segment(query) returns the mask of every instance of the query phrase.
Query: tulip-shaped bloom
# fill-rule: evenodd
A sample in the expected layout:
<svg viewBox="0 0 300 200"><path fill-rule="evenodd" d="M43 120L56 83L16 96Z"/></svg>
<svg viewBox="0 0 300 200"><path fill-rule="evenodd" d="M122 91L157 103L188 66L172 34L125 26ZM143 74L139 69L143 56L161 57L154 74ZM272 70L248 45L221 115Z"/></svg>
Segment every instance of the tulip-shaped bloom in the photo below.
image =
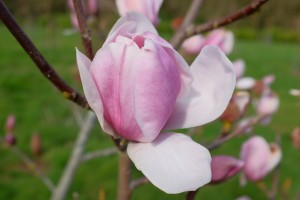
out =
<svg viewBox="0 0 300 200"><path fill-rule="evenodd" d="M116 0L116 3L118 11L121 17L126 15L126 13L133 12L137 12L142 14L146 16L153 24L155 26L158 24L159 20L158 14L161 6L163 2L163 0Z"/></svg>
<svg viewBox="0 0 300 200"><path fill-rule="evenodd" d="M244 165L244 162L233 157L220 155L222 156L216 156L212 157L211 167L212 169L212 178L211 183L217 183L225 181L230 178L234 176L241 171Z"/></svg>
<svg viewBox="0 0 300 200"><path fill-rule="evenodd" d="M190 137L176 133L163 131L197 126L207 123L219 117L226 107L232 94L235 83L235 76L232 68L232 64L217 47L209 46L205 48L190 67L168 42L159 37L155 29L149 20L141 14L135 13L129 13L118 21L112 29L102 48L97 52L92 62L77 50L77 60L84 91L89 104L96 114L103 130L114 137L120 137L129 141L127 151L129 156L136 166L155 186L168 193L177 193L194 190L210 181L211 177L210 163L211 159L209 152L202 146L192 141Z"/></svg>
<svg viewBox="0 0 300 200"><path fill-rule="evenodd" d="M185 40L182 45L182 49L186 52L184 53L197 55L202 49L204 46L209 45L214 45L218 46L221 50L228 54L232 51L234 43L234 37L232 32L231 31L227 31L223 29L218 29L213 31L206 37L206 38L199 34L191 37Z"/></svg>
<svg viewBox="0 0 300 200"><path fill-rule="evenodd" d="M282 155L280 147L276 144L273 144L269 145L265 139L263 137L259 136L256 136L252 137L243 144L241 152L241 158L244 162L244 173L247 179L251 181L257 181L263 179L269 172L275 168L280 161Z"/></svg>

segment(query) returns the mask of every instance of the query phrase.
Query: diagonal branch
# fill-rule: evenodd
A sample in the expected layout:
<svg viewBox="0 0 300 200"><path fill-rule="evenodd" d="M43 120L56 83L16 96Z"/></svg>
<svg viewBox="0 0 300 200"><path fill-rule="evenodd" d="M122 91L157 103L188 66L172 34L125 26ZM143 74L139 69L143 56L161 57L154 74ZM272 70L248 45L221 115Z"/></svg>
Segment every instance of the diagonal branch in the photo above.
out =
<svg viewBox="0 0 300 200"><path fill-rule="evenodd" d="M84 108L90 108L85 98L68 85L56 72L49 64L34 45L25 33L17 23L8 9L2 0L0 0L0 17L3 22L12 34L17 40L39 69L46 78L60 91L61 91L64 97L74 102Z"/></svg>
<svg viewBox="0 0 300 200"><path fill-rule="evenodd" d="M194 25L190 25L185 29L184 34L182 34L181 38L178 39L177 43L173 43L174 48L178 48L184 39L191 36L201 33L210 31L215 29L232 23L250 15L254 13L264 4L270 0L253 0L250 4L231 14L216 20L213 20L207 23L200 25L196 26Z"/></svg>
<svg viewBox="0 0 300 200"><path fill-rule="evenodd" d="M87 56L90 60L92 60L94 56L93 55L92 45L91 41L92 39L91 35L91 31L88 27L86 23L86 17L84 13L84 9L83 7L82 0L73 0L73 3L79 26L80 29L82 42L86 52Z"/></svg>
<svg viewBox="0 0 300 200"><path fill-rule="evenodd" d="M177 46L177 45L180 41L183 36L184 38L185 33L185 29L190 25L191 25L196 18L202 5L204 0L193 0L184 18L183 22L179 28L176 32L174 36L171 38L170 42L173 46Z"/></svg>

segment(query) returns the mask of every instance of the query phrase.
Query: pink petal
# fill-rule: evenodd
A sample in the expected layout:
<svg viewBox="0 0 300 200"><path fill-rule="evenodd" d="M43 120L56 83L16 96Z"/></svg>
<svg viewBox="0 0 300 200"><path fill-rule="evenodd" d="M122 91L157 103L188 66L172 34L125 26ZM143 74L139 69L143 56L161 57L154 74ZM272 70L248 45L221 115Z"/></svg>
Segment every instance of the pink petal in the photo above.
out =
<svg viewBox="0 0 300 200"><path fill-rule="evenodd" d="M259 100L256 106L256 111L257 109L258 114L263 115L271 115L277 111L279 106L279 99L275 94L271 93L272 94L264 95L259 99Z"/></svg>
<svg viewBox="0 0 300 200"><path fill-rule="evenodd" d="M132 46L119 43L112 43L100 49L95 56L90 70L102 99L103 107L103 114L106 121L112 126L116 133L129 140L142 141L144 136L139 126L136 121L134 114L133 87L134 83L132 81L136 69L134 64L139 56L140 54L140 49L136 46L132 45ZM123 37L117 40L125 40Z"/></svg>
<svg viewBox="0 0 300 200"><path fill-rule="evenodd" d="M81 80L83 87L84 93L90 106L94 111L97 116L98 119L104 132L105 132L115 137L115 133L112 128L107 122L104 118L103 113L103 108L102 99L99 92L97 87L90 72L91 61L83 54L77 49L76 50L77 63L80 75Z"/></svg>
<svg viewBox="0 0 300 200"><path fill-rule="evenodd" d="M232 32L230 31L226 31L223 42L221 46L221 49L227 54L231 53L232 49L233 51L234 43L234 36Z"/></svg>
<svg viewBox="0 0 300 200"><path fill-rule="evenodd" d="M135 64L136 68L134 79L132 81L134 84L134 113L138 123L144 135L150 139L147 141L152 141L160 132L169 118L173 111L180 88L180 81L179 74L173 59L168 54L161 46L146 38L144 46Z"/></svg>
<svg viewBox="0 0 300 200"><path fill-rule="evenodd" d="M241 154L241 158L244 162L245 163L244 168L244 172L247 178L252 181L256 181L262 179L268 172L268 161L270 156L270 152L269 145L266 141L265 139L260 136L254 136L245 142L242 147Z"/></svg>
<svg viewBox="0 0 300 200"><path fill-rule="evenodd" d="M146 32L150 32L156 34L157 34L157 32L155 28L148 19L144 15L137 13L127 13L127 14L120 18L115 24L112 28L108 35L108 36L103 46L115 41L116 37L120 35L126 36L130 36L134 34L140 33L141 34Z"/></svg>
<svg viewBox="0 0 300 200"><path fill-rule="evenodd" d="M201 50L204 46L205 45L204 42L205 39L204 38L202 35L198 34L199 35L196 35L186 39L182 44L182 48L185 53L194 55L198 55Z"/></svg>
<svg viewBox="0 0 300 200"><path fill-rule="evenodd" d="M212 182L215 183L221 182L226 180L237 174L237 173L241 171L244 165L244 162L233 157L220 155L221 156L216 156L212 157L212 161L211 165L212 171Z"/></svg>
<svg viewBox="0 0 300 200"><path fill-rule="evenodd" d="M270 146L270 150L271 154L268 160L268 162L267 167L268 171L272 171L279 163L280 162L282 157L282 153L281 148L277 145L279 144L273 143L271 143Z"/></svg>
<svg viewBox="0 0 300 200"><path fill-rule="evenodd" d="M234 70L237 78L241 78L244 73L245 69L245 62L242 60L240 59L233 62L233 64Z"/></svg>
<svg viewBox="0 0 300 200"><path fill-rule="evenodd" d="M189 191L193 191L206 184L211 180L211 171L210 166L211 158L207 149L195 142L189 137L185 135L176 133L162 133L151 143L129 143L127 150L129 156L137 168L142 171L145 176L157 187L167 193L174 194Z"/></svg>
<svg viewBox="0 0 300 200"><path fill-rule="evenodd" d="M160 8L163 1L161 0L142 0L144 1L138 0L116 0L116 4L120 15L123 16L127 13L132 12L136 12L140 13L144 15L155 25L157 25L158 21L158 13Z"/></svg>
<svg viewBox="0 0 300 200"><path fill-rule="evenodd" d="M198 126L214 120L222 114L230 100L235 86L235 76L232 64L221 50L214 46L205 46L200 54L195 60L191 66L190 70L194 80L191 85L191 89L188 95L178 98L175 110L164 129L168 130Z"/></svg>

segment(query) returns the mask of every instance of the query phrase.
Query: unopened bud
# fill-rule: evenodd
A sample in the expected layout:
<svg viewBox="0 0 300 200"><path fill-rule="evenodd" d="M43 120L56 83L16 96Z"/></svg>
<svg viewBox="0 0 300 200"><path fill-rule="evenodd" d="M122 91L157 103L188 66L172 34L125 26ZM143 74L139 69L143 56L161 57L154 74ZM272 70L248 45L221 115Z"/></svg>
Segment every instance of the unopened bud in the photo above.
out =
<svg viewBox="0 0 300 200"><path fill-rule="evenodd" d="M292 142L295 148L299 150L300 150L300 127L298 127L294 129L291 136Z"/></svg>
<svg viewBox="0 0 300 200"><path fill-rule="evenodd" d="M6 133L12 133L14 129L16 122L16 120L15 115L12 114L8 116L6 122L5 129L6 127Z"/></svg>
<svg viewBox="0 0 300 200"><path fill-rule="evenodd" d="M223 114L220 116L220 120L224 122L228 122L232 123L239 119L239 118L241 114L240 110L238 106L234 101L235 100L231 100L228 105Z"/></svg>
<svg viewBox="0 0 300 200"><path fill-rule="evenodd" d="M252 87L252 92L255 96L259 96L263 94L265 87L266 87L263 81L261 80L257 80L259 81L256 81L253 88Z"/></svg>
<svg viewBox="0 0 300 200"><path fill-rule="evenodd" d="M212 171L212 178L211 183L217 183L225 181L230 178L234 176L239 172L241 171L244 165L244 162L235 158L228 156L216 156L212 157L211 167Z"/></svg>
<svg viewBox="0 0 300 200"><path fill-rule="evenodd" d="M17 141L15 136L13 135L15 134L9 133L7 134L6 134L4 139L6 144L8 144L10 146L14 146L15 145Z"/></svg>
<svg viewBox="0 0 300 200"><path fill-rule="evenodd" d="M42 146L41 139L39 134L36 133L32 135L31 142L31 150L33 155L41 155L42 151Z"/></svg>

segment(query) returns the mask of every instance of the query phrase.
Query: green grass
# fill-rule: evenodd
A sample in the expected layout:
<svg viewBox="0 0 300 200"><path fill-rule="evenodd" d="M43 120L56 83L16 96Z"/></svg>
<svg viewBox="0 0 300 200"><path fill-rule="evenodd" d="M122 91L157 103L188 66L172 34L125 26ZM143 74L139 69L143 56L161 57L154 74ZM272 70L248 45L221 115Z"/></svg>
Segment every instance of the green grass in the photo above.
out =
<svg viewBox="0 0 300 200"><path fill-rule="evenodd" d="M14 39L4 27L0 25L0 94L1 98L0 105L0 127L3 131L5 120L8 114L13 113L17 116L17 123L15 133L18 140L18 146L25 152L30 154L30 140L32 132L39 132L42 138L43 148L43 155L37 160L51 179L57 182L69 155L78 130L76 123L72 114L73 104L65 100L60 93L44 78ZM290 131L299 124L300 111L298 105L299 101L287 93L290 88L300 88L300 48L298 44L284 43L264 43L260 41L237 41L234 52L229 56L232 60L240 58L245 59L247 66L246 75L259 79L268 74L272 73L276 76L276 80L272 87L280 96L281 104L279 111L275 115L270 126L266 127L261 126L255 127L255 132L264 136L272 141L276 132L282 133L283 159L281 166L281 183L287 178L292 178L293 183L290 191L292 196L296 195L300 178L297 162L300 158L298 151L292 147L290 140ZM74 77L76 71L75 54L75 46L82 49L79 35L63 36L62 30L51 27L41 28L35 27L26 31L51 65L74 87L81 92L81 87ZM22 164L23 163L3 145L0 149L0 199L24 200L29 199L48 199L50 194L37 177ZM68 199L72 199L72 193L77 191L80 195L80 199L97 199L99 190L105 190L107 200L116 199L117 169L117 156L90 161L80 166L70 189ZM264 199L263 193L251 182L244 188L239 187L238 177L225 183L214 186L209 185L200 189L196 199L214 199L231 200L241 195L247 194L254 199ZM133 194L133 199L137 200L142 199L148 200L183 199L184 195L167 195L160 191L150 184L138 188ZM110 139L101 133L99 125L96 125L88 145L87 149L91 150L111 146ZM247 137L233 139L211 154L226 154L238 156L240 145ZM204 127L204 138L200 142L207 142L215 137L219 130L219 124L215 123Z"/></svg>

